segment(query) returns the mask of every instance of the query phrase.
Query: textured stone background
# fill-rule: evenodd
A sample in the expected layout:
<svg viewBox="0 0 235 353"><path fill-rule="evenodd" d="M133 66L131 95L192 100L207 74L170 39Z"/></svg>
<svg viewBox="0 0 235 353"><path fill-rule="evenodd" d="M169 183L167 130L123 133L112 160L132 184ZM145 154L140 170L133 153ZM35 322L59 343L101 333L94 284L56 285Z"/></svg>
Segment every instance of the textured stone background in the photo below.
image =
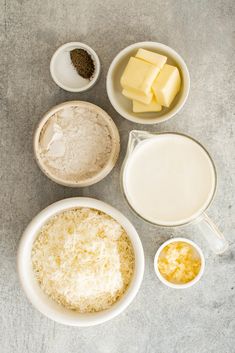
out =
<svg viewBox="0 0 235 353"><path fill-rule="evenodd" d="M0 153L1 159L1 196L0 291L1 307L0 352L5 353L68 353L72 352L87 353L231 353L235 352L235 293L234 190L235 154L233 113L234 109L234 46L233 25L235 20L233 0L131 0L67 0L41 0L0 0L0 38L1 42L0 65L1 117ZM16 256L17 246L23 230L27 224L41 209L57 200L76 195L90 196L104 200L121 210L135 225L142 240L146 257L146 268L144 280L138 296L126 312L108 323L92 328L72 328L57 324L44 317L31 306L19 286L16 269ZM209 213L224 233L230 243L230 249L222 256L216 256L211 253L195 225L179 230L168 230L151 226L137 219L128 209L120 192L119 183L119 170L124 156L129 131L134 128L156 131L179 131L192 135L208 148L215 161L219 177L218 192ZM59 186L47 179L39 170L33 159L32 137L35 126L43 114L55 104L72 99L88 100L102 107L111 115L118 126L121 135L122 149L117 166L107 178L95 186L83 189L71 189ZM158 41L173 47L184 57L191 73L191 89L189 98L183 110L169 122L154 126L138 126L125 120L116 113L108 101L105 89L105 79L108 68L114 56L123 48L132 43L144 40ZM157 280L153 270L153 259L155 252L162 241L176 235L185 235L199 243L205 252L206 260L205 274L201 281L191 289L179 291L168 289ZM57 46L69 41L84 41L93 47L100 56L102 64L102 76L97 85L88 93L74 94L63 91L54 84L49 73L50 59Z"/></svg>

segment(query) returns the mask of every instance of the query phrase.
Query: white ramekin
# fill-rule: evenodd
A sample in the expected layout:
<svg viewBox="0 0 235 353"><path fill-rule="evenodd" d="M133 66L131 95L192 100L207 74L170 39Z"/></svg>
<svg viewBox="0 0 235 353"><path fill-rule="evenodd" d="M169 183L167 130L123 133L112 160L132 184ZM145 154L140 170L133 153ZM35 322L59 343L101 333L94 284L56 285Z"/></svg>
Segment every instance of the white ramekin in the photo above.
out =
<svg viewBox="0 0 235 353"><path fill-rule="evenodd" d="M34 307L46 316L53 320L66 325L83 327L96 325L102 323L111 319L123 312L135 297L140 287L143 278L144 270L144 253L140 239L134 227L124 215L110 205L96 199L80 197L76 197L59 201L49 206L40 212L30 223L24 232L20 241L17 258L18 272L22 287L26 295ZM124 294L110 309L95 313L82 314L69 310L58 304L44 294L34 276L32 267L31 256L32 245L39 231L45 222L54 215L67 209L75 207L86 207L100 210L109 215L122 225L126 231L133 246L135 257L135 271L131 282L127 290Z"/></svg>
<svg viewBox="0 0 235 353"><path fill-rule="evenodd" d="M169 287L177 289L183 289L188 288L192 286L199 281L202 276L204 272L205 266L205 259L202 251L198 245L194 242L186 238L179 237L177 238L173 238L168 240L161 245L157 251L154 260L154 268L158 278L163 283ZM161 252L168 244L172 243L174 242L184 242L190 244L198 253L200 257L201 263L201 267L199 272L197 276L191 281L187 283L183 284L175 284L170 282L163 277L158 268L158 259Z"/></svg>
<svg viewBox="0 0 235 353"><path fill-rule="evenodd" d="M100 74L101 68L100 61L98 56L94 50L85 43L77 42L69 42L61 46L56 50L51 59L50 66L50 71L52 78L57 85L63 89L70 92L83 92L89 89L94 86L98 79ZM91 56L94 62L95 68L94 74L90 80L84 80L84 84L75 85L76 79L78 75L69 58L67 52L77 48L86 50Z"/></svg>
<svg viewBox="0 0 235 353"><path fill-rule="evenodd" d="M120 51L113 60L109 68L107 76L106 85L107 92L110 102L118 113L125 118L135 123L144 124L156 124L167 120L171 118L181 110L187 99L190 88L190 78L188 69L183 59L175 50L163 44L156 42L151 42L147 41L133 44ZM132 101L122 95L122 88L120 83L120 79L127 63L131 56L135 56L137 51L140 47L167 56L167 63L177 66L180 72L181 78L182 79L180 91L169 108L163 108L162 111L155 113L133 113L132 108Z"/></svg>
<svg viewBox="0 0 235 353"><path fill-rule="evenodd" d="M83 101L67 101L56 106L49 110L42 118L38 124L35 131L33 141L34 153L36 161L39 167L46 176L53 181L61 185L71 187L86 187L94 184L100 181L108 175L114 167L117 161L119 155L120 149L120 138L119 133L117 127L112 119L103 109L96 105L89 102ZM78 181L71 181L60 178L51 172L45 165L40 157L39 148L39 144L40 134L46 122L56 113L60 110L67 107L82 107L91 109L102 117L106 123L109 129L110 134L112 139L112 148L109 157L109 159L103 168L96 174L84 180Z"/></svg>

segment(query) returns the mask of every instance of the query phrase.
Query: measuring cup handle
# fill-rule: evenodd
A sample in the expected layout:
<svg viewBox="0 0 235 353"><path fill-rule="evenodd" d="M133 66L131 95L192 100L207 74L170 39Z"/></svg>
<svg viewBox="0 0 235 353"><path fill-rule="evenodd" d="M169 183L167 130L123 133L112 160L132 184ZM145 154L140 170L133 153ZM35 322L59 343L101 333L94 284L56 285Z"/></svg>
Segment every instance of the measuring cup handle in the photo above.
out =
<svg viewBox="0 0 235 353"><path fill-rule="evenodd" d="M214 253L218 254L222 254L228 247L228 243L224 236L223 235L217 227L208 216L204 213L202 218L200 222L198 224L199 228L203 234L209 244L210 247Z"/></svg>

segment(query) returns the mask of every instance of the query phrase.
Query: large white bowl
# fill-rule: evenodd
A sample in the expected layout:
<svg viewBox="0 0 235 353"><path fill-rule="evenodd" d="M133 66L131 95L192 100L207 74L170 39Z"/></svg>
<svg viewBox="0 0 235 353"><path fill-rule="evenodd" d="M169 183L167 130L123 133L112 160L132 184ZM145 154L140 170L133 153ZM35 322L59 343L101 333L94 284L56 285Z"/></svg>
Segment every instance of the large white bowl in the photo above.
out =
<svg viewBox="0 0 235 353"><path fill-rule="evenodd" d="M168 120L181 110L187 99L190 87L190 79L189 72L185 63L181 56L173 49L163 44L155 42L138 42L127 47L117 54L117 55L113 60L108 71L106 84L107 92L110 102L118 113L125 118L133 122L143 124L153 124L162 122ZM130 57L135 56L139 48L143 48L167 56L167 63L178 67L182 81L180 91L169 108L163 107L162 111L154 113L133 113L132 108L132 101L122 95L122 88L120 83L120 79Z"/></svg>
<svg viewBox="0 0 235 353"><path fill-rule="evenodd" d="M18 266L18 271L21 284L25 293L35 308L48 317L53 320L66 325L85 327L100 324L113 318L125 310L135 297L140 287L143 278L144 270L144 254L141 242L135 229L128 219L117 210L111 206L101 201L92 198L76 197L59 201L51 205L39 213L30 223L24 232L19 245L17 262ZM122 225L126 231L133 246L135 257L135 271L131 282L127 290L121 298L110 309L95 313L83 314L64 308L45 295L34 276L31 259L31 252L33 243L37 235L43 224L51 217L60 212L75 207L86 207L100 210L109 215Z"/></svg>

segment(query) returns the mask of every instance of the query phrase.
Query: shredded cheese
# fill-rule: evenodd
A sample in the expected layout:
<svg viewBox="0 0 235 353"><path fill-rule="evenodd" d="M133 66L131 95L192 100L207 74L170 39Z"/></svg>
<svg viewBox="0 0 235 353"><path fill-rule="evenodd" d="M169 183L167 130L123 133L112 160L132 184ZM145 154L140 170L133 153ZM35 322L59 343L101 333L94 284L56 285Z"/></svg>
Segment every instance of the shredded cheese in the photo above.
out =
<svg viewBox="0 0 235 353"><path fill-rule="evenodd" d="M77 208L64 211L50 219L41 229L33 245L32 252L32 264L35 275L43 291L54 300L65 307L82 312L89 312L100 311L109 308L126 290L131 280L134 269L134 254L132 245L125 231L119 223L109 216L97 210L86 208Z"/></svg>

